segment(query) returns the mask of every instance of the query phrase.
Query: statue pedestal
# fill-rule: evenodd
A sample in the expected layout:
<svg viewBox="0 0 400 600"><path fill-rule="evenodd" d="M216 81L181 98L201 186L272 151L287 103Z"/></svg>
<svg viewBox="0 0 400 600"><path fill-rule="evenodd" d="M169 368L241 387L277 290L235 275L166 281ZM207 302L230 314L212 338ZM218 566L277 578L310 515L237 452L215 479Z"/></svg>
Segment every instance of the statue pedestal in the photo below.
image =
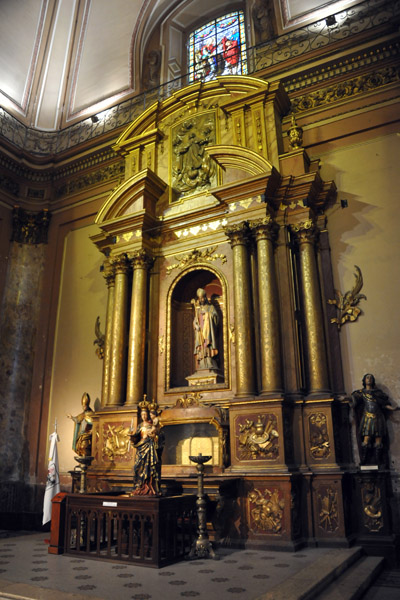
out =
<svg viewBox="0 0 400 600"><path fill-rule="evenodd" d="M223 376L219 370L215 369L199 369L193 374L185 378L188 382L189 386L196 386L213 385L218 383L222 383L224 380Z"/></svg>
<svg viewBox="0 0 400 600"><path fill-rule="evenodd" d="M393 502L393 494L390 470L380 470L374 465L361 467L359 472L355 477L356 484L358 536L356 542L362 545L367 554L384 556L392 567L398 567L400 539L399 534L393 531L393 523L391 506Z"/></svg>

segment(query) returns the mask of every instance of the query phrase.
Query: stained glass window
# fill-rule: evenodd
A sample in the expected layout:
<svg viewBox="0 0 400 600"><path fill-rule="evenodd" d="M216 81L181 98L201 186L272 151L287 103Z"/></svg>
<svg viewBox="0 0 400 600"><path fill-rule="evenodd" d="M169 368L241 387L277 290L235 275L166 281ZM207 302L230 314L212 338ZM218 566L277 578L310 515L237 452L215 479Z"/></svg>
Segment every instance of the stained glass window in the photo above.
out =
<svg viewBox="0 0 400 600"><path fill-rule="evenodd" d="M207 81L217 76L247 74L246 44L245 37L244 15L242 11L235 11L217 19L195 30L189 37L189 81L203 80Z"/></svg>

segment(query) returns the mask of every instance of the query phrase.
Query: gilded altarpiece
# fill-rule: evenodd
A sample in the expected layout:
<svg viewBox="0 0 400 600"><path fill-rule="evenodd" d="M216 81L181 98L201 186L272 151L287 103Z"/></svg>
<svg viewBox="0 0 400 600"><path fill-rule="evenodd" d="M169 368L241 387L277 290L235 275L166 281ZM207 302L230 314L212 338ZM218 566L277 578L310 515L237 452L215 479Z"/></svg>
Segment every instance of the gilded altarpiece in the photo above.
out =
<svg viewBox="0 0 400 600"><path fill-rule="evenodd" d="M119 137L112 149L125 160L125 181L114 190L95 217L99 232L91 238L104 255L104 271L108 292L103 378L102 408L96 413L93 443L94 461L88 476L90 485L129 490L134 451L127 442L126 430L137 425L139 404L145 396L158 404L166 442L161 473L163 486L180 484L182 491L193 491L194 466L188 457L197 451L210 456L205 473L217 496L216 507L221 506L222 488L237 490L229 500L237 542L295 546L309 539L343 541L352 533L343 508L348 500L348 486L344 485L343 456L349 464L349 452L336 441L335 428L347 431L346 415L337 422L336 397L343 389L340 349L337 327L331 327L326 311L333 278L329 256L325 210L335 202L335 183L322 181L317 160L310 160L306 150L297 144L284 152L282 120L289 122L290 101L282 85L248 77L226 76L175 91L169 98L146 109ZM217 508L212 521L216 531L222 511Z"/></svg>

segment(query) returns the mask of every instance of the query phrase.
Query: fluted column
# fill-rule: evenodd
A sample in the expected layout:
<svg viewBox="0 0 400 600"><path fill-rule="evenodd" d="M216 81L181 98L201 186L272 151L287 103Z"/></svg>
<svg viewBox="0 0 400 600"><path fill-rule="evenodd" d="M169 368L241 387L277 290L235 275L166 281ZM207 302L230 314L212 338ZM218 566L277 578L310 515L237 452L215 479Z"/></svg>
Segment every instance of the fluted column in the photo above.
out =
<svg viewBox="0 0 400 600"><path fill-rule="evenodd" d="M291 226L291 230L299 247L301 292L304 317L304 331L308 362L309 394L317 395L329 393L329 383L326 351L321 296L319 284L315 247L318 231L312 219Z"/></svg>
<svg viewBox="0 0 400 600"><path fill-rule="evenodd" d="M126 347L127 325L128 278L129 268L129 259L125 253L112 259L111 263L115 271L115 282L114 301L112 321L111 348L109 386L109 390L107 406L118 406L123 404L125 369Z"/></svg>
<svg viewBox="0 0 400 600"><path fill-rule="evenodd" d="M274 251L274 243L279 227L269 216L250 223L250 227L254 234L257 246L259 303L260 321L261 388L261 395L275 395L282 393L282 379L281 346L279 319L279 303L275 268Z"/></svg>
<svg viewBox="0 0 400 600"><path fill-rule="evenodd" d="M146 338L146 312L147 290L147 272L152 263L152 261L143 249L132 254L131 259L133 270L133 278L128 353L127 392L126 399L126 403L136 405L143 398L144 386L144 369Z"/></svg>
<svg viewBox="0 0 400 600"><path fill-rule="evenodd" d="M114 305L115 279L115 270L113 265L111 265L109 260L105 260L103 268L103 275L106 281L108 291L107 308L105 338L104 351L103 370L102 393L102 406L108 405L110 383L111 361L112 332Z"/></svg>
<svg viewBox="0 0 400 600"><path fill-rule="evenodd" d="M236 375L237 389L236 397L244 397L255 394L254 342L250 280L250 276L248 252L248 242L249 230L247 224L241 223L225 228L225 232L228 237L232 248L233 258L234 300L235 332Z"/></svg>

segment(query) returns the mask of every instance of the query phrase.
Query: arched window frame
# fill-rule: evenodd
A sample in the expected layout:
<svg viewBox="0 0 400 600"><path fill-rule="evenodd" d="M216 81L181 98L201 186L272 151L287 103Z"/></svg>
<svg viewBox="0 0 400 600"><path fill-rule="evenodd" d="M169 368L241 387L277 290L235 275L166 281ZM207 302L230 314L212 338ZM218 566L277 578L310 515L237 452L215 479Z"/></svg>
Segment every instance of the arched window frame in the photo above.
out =
<svg viewBox="0 0 400 600"><path fill-rule="evenodd" d="M190 83L199 80L207 81L219 75L228 75L247 74L247 51L245 21L244 11L240 10L234 10L210 21L198 27L188 35L188 78Z"/></svg>

